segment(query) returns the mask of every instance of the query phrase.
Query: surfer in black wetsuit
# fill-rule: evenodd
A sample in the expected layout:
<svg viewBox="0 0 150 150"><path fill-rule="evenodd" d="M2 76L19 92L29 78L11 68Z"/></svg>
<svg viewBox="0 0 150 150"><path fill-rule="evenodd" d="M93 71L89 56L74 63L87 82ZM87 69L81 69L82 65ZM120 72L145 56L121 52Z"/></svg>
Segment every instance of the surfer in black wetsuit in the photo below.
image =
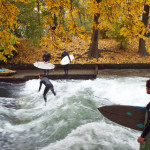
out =
<svg viewBox="0 0 150 150"><path fill-rule="evenodd" d="M141 145L145 140L145 138L150 131L150 102L149 102L146 107L146 117L147 115L146 119L147 117L147 122L146 123L143 131L141 135L137 140ZM146 83L146 90L147 94L150 94L150 80L147 80ZM147 142L149 142L148 140Z"/></svg>
<svg viewBox="0 0 150 150"><path fill-rule="evenodd" d="M55 96L56 96L56 94L54 90L53 84L51 83L47 77L45 77L41 74L40 73L39 78L41 81L40 80L39 92L40 92L42 84L46 85L45 86L45 89L43 95L45 103L45 106L47 101L46 95L50 89Z"/></svg>
<svg viewBox="0 0 150 150"><path fill-rule="evenodd" d="M45 64L46 62L46 64L50 61L51 57L51 56L46 50L44 55L43 56L43 60ZM47 76L49 74L49 70L44 70L44 71L45 76L47 72Z"/></svg>
<svg viewBox="0 0 150 150"><path fill-rule="evenodd" d="M68 56L68 57L71 63L71 61L70 57L67 51L66 50L65 48L64 51L61 56L61 60L62 59L66 56ZM68 74L68 70L69 70L68 64L66 65L64 65L64 71L66 75Z"/></svg>

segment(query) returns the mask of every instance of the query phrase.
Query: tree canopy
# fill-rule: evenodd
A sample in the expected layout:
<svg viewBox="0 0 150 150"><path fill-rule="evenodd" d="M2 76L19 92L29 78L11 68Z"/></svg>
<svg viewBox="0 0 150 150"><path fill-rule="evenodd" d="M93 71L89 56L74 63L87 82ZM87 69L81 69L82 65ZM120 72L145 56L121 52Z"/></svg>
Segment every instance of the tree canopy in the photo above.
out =
<svg viewBox="0 0 150 150"><path fill-rule="evenodd" d="M91 34L92 36L95 30L100 31L105 30L109 35L117 33L120 36L115 36L126 40L130 40L134 38L143 38L145 41L146 37L145 34L150 31L146 27L146 26L142 21L142 14L146 13L143 9L145 5L150 6L150 0L85 0L87 1L81 0L1 0L0 3L0 59L6 61L6 55L10 56L12 50L15 50L14 45L15 43L20 42L14 31L18 29L22 31L24 37L30 38L33 43L39 43L48 47L55 50L56 47L62 47L62 42L60 41L65 41L66 44L72 40L73 36L77 36L83 39L92 43ZM94 16L98 16L97 21L95 21Z"/></svg>
<svg viewBox="0 0 150 150"><path fill-rule="evenodd" d="M17 38L13 33L14 29L16 28L18 24L17 21L17 17L19 14L19 10L15 4L17 1L21 1L24 2L24 0L16 0L12 1L6 0L1 0L0 3L0 59L6 61L6 55L10 56L11 55L11 51L15 49L13 45L16 41L17 43Z"/></svg>

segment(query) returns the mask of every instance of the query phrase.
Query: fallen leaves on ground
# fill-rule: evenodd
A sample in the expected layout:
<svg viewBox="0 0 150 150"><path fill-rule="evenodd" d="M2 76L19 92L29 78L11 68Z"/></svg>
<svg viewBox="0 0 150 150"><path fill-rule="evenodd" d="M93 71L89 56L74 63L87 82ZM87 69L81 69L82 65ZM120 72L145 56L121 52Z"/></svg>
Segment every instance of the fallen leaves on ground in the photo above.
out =
<svg viewBox="0 0 150 150"><path fill-rule="evenodd" d="M27 39L22 38L20 42L16 47L18 54L14 59L9 61L10 63L14 63L16 64L21 63L32 64L35 62L39 61L43 61L42 57L45 51L47 51L51 54L52 58L51 57L50 63L57 64L59 64L61 59L60 58L64 47L70 53L68 54L73 54L76 58L70 63L75 64L84 64L105 63L117 63L115 64L124 63L150 63L150 56L142 57L139 56L138 51L139 42L138 39L131 41L127 49L119 49L120 45L120 43L115 41L115 39L99 39L99 41L98 45L99 49L104 51L100 53L102 57L99 57L99 59L93 58L88 59L88 54L87 54L89 47L90 43L87 42L78 38L74 38L71 43L65 44L64 42L61 48L57 48L49 49L48 47L40 46L32 46L30 45L30 41ZM146 40L147 44L150 44L150 38Z"/></svg>

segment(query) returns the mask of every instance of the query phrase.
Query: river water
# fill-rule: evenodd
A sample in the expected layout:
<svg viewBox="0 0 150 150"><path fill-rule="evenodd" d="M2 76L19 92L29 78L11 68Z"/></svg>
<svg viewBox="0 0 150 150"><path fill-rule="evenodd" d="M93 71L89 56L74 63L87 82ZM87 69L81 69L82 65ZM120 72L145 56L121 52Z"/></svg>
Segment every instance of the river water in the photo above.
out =
<svg viewBox="0 0 150 150"><path fill-rule="evenodd" d="M97 109L100 106L116 104L144 106L148 103L150 98L145 91L145 82L149 77L139 76L137 73L132 76L124 75L110 73L100 73L98 78L94 80L51 80L55 88L57 95L54 97L50 90L47 95L48 103L45 107L42 94L44 89L44 85L39 93L37 92L39 87L39 80L30 80L24 83L14 84L16 83L0 83L0 150L139 150L139 145L137 142L137 138L142 132L134 130L118 125L103 117Z"/></svg>

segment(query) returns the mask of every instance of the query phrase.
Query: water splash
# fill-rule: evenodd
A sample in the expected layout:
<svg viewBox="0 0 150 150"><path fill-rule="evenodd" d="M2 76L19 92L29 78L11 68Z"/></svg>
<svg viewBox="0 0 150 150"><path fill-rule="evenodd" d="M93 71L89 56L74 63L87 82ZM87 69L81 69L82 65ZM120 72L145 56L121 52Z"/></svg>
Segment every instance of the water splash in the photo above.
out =
<svg viewBox="0 0 150 150"><path fill-rule="evenodd" d="M20 90L15 91L17 98L11 98L11 93L6 97L0 97L1 101L0 106L0 116L1 120L0 127L1 139L3 139L0 145L7 150L11 148L17 150L38 150L36 149L51 150L76 150L80 149L89 150L103 150L110 149L115 150L138 149L139 146L136 140L140 133L140 132L129 129L114 123L108 120L101 115L97 109L99 107L104 105L117 104L144 106L148 103L148 96L145 91L145 82L148 78L136 77L131 77L103 78L105 77L94 80L62 80L52 81L57 95L56 97L49 91L47 95L48 102L46 108L44 105L43 95L44 85L42 88L40 93L37 93L39 86L39 80L30 80L23 84L11 85L13 89L16 85ZM2 84L4 88L9 85ZM16 105L20 107L11 107Z"/></svg>

